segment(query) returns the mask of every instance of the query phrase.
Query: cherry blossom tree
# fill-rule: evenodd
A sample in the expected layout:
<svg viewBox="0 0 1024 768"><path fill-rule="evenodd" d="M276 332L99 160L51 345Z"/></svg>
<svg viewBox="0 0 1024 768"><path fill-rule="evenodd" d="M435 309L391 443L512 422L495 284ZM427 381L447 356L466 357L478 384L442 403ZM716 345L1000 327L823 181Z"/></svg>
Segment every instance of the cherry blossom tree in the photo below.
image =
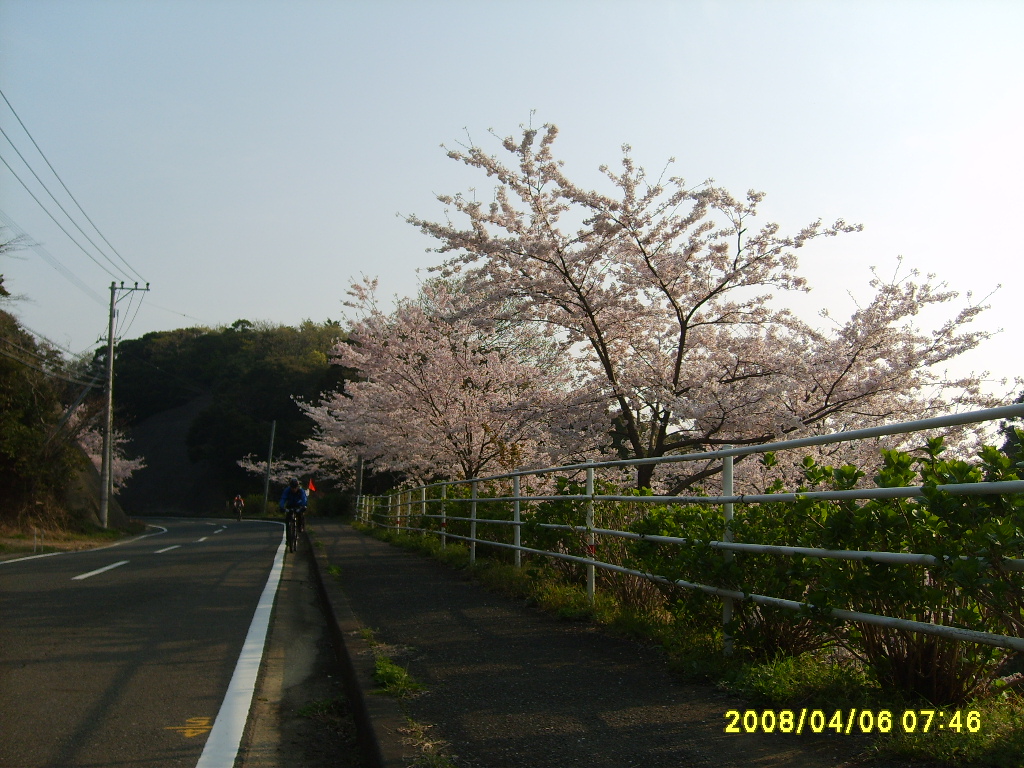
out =
<svg viewBox="0 0 1024 768"><path fill-rule="evenodd" d="M141 457L133 459L127 458L124 448L129 441L125 434L113 429L111 452L112 456L111 467L111 480L114 492L117 493L126 483L134 472L145 467L145 460ZM100 471L102 466L103 438L101 431L91 426L78 426L77 440L97 470Z"/></svg>
<svg viewBox="0 0 1024 768"><path fill-rule="evenodd" d="M287 486L291 480L325 474L323 464L314 456L308 455L303 457L275 459L271 466L270 479L276 486ZM267 477L267 461L258 459L251 454L237 461L238 466L250 473L259 477ZM329 473L335 476L339 473Z"/></svg>
<svg viewBox="0 0 1024 768"><path fill-rule="evenodd" d="M980 343L988 334L964 329L984 308L970 302L937 328L923 332L913 320L925 308L945 305L957 298L957 293L915 273L870 282L874 295L846 320L821 329L801 321L775 298L776 292L807 291L795 253L813 240L860 230L840 219L826 228L819 220L788 236L775 223L756 222L763 193L751 191L741 200L710 181L692 187L676 176L650 179L624 145L620 171L600 167L610 186L608 194L587 189L570 180L552 151L558 128L549 124L501 141L506 161L474 144L447 151L450 157L495 179L494 199L486 203L465 195L440 195L449 212L442 223L408 215L407 221L441 243L435 251L452 255L440 270L444 276L460 274L473 293L486 297L478 314L543 326L565 343L590 387L602 392L618 450L624 456L642 458L704 450L725 444L749 444L819 430L833 431L893 419L916 417L961 404L983 403L977 377L948 381L937 367ZM685 471L675 464L673 488L682 488L719 471L711 465ZM638 470L637 485L650 487L655 467L647 464ZM457 224L449 218L453 210L463 218Z"/></svg>
<svg viewBox="0 0 1024 768"><path fill-rule="evenodd" d="M375 297L376 280L353 283L348 304L359 313L346 341L335 349L335 362L358 371L363 380L346 383L344 390L327 395L315 404L299 404L317 425L316 437L306 442L307 452L331 464L352 464L360 457L379 470L399 472L420 482L440 476L466 478L564 458L568 452L583 452L594 440L587 428L595 423L595 399L574 386L573 370L565 364L562 346L535 328L521 323L493 322L466 311L474 304L455 281L435 279L425 284L416 298L400 300L392 313L381 311Z"/></svg>

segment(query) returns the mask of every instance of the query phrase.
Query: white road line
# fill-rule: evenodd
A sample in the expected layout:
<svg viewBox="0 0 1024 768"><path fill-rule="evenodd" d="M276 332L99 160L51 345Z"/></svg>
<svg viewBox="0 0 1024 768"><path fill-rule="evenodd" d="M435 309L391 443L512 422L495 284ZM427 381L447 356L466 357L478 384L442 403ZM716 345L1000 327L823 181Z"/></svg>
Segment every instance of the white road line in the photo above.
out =
<svg viewBox="0 0 1024 768"><path fill-rule="evenodd" d="M225 530L225 528L221 528L216 530L212 533L217 534Z"/></svg>
<svg viewBox="0 0 1024 768"><path fill-rule="evenodd" d="M234 765L250 708L262 657L276 591L279 583L284 560L285 542L283 536L273 566L258 604L230 683L196 768L221 768Z"/></svg>
<svg viewBox="0 0 1024 768"><path fill-rule="evenodd" d="M202 538L198 539L196 543L199 543L204 541L207 540L208 537L200 537Z"/></svg>
<svg viewBox="0 0 1024 768"><path fill-rule="evenodd" d="M83 580L121 566L126 564L130 561L124 560L126 561L120 561L96 570L73 577L72 580Z"/></svg>
<svg viewBox="0 0 1024 768"><path fill-rule="evenodd" d="M182 545L173 545L168 547L155 551L156 554L164 553L178 548Z"/></svg>
<svg viewBox="0 0 1024 768"><path fill-rule="evenodd" d="M161 526L147 524L147 527L159 528L162 529L154 533L146 534L105 546L81 550L75 550L61 551L23 557L4 561L0 561L0 565L23 562L23 561L55 556L60 555L72 555L87 552L93 552L107 549L138 541L145 538L167 532L168 529Z"/></svg>

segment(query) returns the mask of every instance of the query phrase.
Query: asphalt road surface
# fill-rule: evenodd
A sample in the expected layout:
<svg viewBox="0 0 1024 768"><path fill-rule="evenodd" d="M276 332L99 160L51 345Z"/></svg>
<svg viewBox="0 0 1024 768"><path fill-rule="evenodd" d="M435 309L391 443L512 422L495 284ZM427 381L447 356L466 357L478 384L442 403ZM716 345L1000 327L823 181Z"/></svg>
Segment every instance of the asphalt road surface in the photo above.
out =
<svg viewBox="0 0 1024 768"><path fill-rule="evenodd" d="M152 519L154 534L109 548L0 563L0 767L78 766L197 766L208 740L223 745L235 738L222 727L231 716L222 712L223 702L241 698L232 679L243 655L254 647L254 618L270 609L257 610L272 575L282 539L282 525L267 522ZM247 664L259 666L259 656ZM247 704L240 716L244 726Z"/></svg>

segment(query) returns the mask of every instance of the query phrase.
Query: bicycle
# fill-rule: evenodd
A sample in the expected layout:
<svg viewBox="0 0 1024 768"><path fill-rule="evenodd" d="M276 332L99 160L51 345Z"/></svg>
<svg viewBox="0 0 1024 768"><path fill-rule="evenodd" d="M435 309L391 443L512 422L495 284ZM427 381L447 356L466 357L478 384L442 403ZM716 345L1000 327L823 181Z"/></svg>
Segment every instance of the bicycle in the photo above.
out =
<svg viewBox="0 0 1024 768"><path fill-rule="evenodd" d="M289 507L285 512L285 542L289 552L294 552L296 543L299 538L296 521L296 512L299 507Z"/></svg>
<svg viewBox="0 0 1024 768"><path fill-rule="evenodd" d="M303 508L299 506L290 506L286 508L286 516L285 520L286 530L286 544L289 551L295 552L297 543L298 531L304 529L303 512Z"/></svg>

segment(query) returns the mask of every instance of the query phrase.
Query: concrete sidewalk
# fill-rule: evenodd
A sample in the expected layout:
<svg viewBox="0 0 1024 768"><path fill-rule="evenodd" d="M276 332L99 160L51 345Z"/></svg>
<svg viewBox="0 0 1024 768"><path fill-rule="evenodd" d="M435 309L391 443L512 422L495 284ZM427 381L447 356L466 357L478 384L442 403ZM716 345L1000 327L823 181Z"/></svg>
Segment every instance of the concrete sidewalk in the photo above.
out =
<svg viewBox="0 0 1024 768"><path fill-rule="evenodd" d="M458 571L364 535L338 521L317 518L307 525L325 592L352 675L353 695L362 698L371 761L389 768L411 764L417 753L401 730L407 728L407 718L431 727L430 734L448 743L452 762L461 768L567 768L680 768L684 766L800 766L808 768L848 766L850 757L869 745L862 737L725 734L725 711L743 707L742 702L712 688L681 683L669 672L660 651L605 634L587 625L557 620L483 588ZM372 692L372 656L358 629L371 628L377 640L389 644L388 655L410 672L427 690L401 703Z"/></svg>

